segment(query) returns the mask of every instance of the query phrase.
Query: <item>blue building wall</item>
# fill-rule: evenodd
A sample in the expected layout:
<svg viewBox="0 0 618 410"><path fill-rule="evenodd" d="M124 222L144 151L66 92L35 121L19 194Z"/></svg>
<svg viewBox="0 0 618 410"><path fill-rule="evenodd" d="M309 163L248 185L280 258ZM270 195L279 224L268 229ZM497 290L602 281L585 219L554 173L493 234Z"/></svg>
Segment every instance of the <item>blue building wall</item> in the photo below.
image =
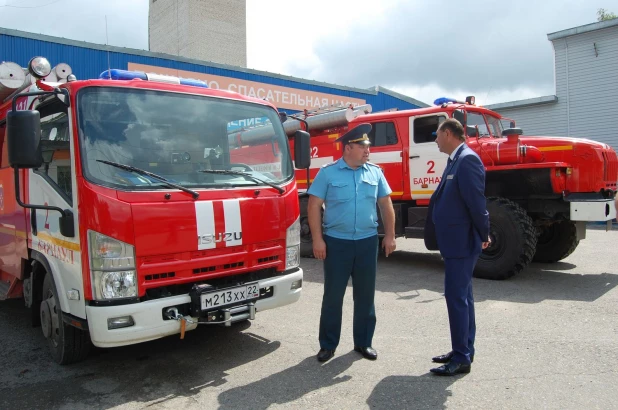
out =
<svg viewBox="0 0 618 410"><path fill-rule="evenodd" d="M129 62L234 78L286 87L366 100L372 107L374 112L395 108L400 110L420 107L425 105L413 99L393 93L338 86L242 68L187 59L180 57L145 51L82 42L0 28L0 61L10 61L25 67L33 56L45 56L52 65L60 63L68 63L78 79L89 79L98 78L101 73L109 67L127 70ZM295 110L282 110L290 113Z"/></svg>

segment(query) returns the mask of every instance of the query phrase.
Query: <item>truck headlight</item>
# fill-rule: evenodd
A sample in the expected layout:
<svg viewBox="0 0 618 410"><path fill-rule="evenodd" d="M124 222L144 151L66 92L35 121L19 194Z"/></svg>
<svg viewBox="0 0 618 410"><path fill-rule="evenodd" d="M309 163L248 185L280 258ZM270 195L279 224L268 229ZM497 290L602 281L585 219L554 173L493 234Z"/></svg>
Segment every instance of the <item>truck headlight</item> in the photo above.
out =
<svg viewBox="0 0 618 410"><path fill-rule="evenodd" d="M135 271L110 272L93 272L94 274L96 297L98 299L109 299L133 297L137 297L137 288Z"/></svg>
<svg viewBox="0 0 618 410"><path fill-rule="evenodd" d="M295 222L289 226L286 232L286 269L294 268L299 266L300 262L300 217L295 220Z"/></svg>
<svg viewBox="0 0 618 410"><path fill-rule="evenodd" d="M88 231L88 239L92 287L93 298L97 300L105 300L122 298L137 297L138 293L137 276L135 268L135 252L133 246L104 235L94 231Z"/></svg>

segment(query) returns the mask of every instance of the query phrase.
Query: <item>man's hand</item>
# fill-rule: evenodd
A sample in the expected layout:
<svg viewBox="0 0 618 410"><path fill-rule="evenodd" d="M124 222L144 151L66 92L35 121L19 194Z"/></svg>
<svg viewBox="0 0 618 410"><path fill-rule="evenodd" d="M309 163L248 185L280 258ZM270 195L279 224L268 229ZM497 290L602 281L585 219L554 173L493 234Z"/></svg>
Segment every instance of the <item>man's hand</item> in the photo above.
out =
<svg viewBox="0 0 618 410"><path fill-rule="evenodd" d="M395 213L391 198L388 195L383 197L378 198L377 203L380 209L380 213L382 217L385 235L382 241L382 247L387 257L396 249L395 234Z"/></svg>
<svg viewBox="0 0 618 410"><path fill-rule="evenodd" d="M491 237L490 239L489 237L487 242L483 242L482 244L482 248L483 250L487 248L491 243Z"/></svg>
<svg viewBox="0 0 618 410"><path fill-rule="evenodd" d="M315 258L320 260L324 260L326 257L326 245L325 241L321 238L314 238L313 241L313 253Z"/></svg>
<svg viewBox="0 0 618 410"><path fill-rule="evenodd" d="M387 258L391 253L395 251L396 247L396 243L395 238L393 235L387 235L383 238L382 243L382 247L384 251Z"/></svg>

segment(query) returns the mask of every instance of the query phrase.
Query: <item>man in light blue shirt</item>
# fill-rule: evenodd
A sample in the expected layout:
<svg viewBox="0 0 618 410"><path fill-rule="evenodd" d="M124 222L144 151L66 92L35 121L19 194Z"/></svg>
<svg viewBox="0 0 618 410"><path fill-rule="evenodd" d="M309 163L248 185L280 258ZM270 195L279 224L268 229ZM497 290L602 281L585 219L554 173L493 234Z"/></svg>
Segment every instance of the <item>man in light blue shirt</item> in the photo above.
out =
<svg viewBox="0 0 618 410"><path fill-rule="evenodd" d="M343 144L343 158L321 168L309 189L308 218L313 240L313 251L316 258L324 261L324 293L321 312L319 339L320 350L316 358L323 363L333 357L340 340L343 300L349 278L352 277L354 301L354 314L353 327L354 349L368 359L375 360L378 353L371 347L376 321L374 301L378 246L378 219L376 202L380 208L385 234L382 245L387 256L395 250L395 215L390 196L391 191L381 169L376 165L368 162L370 141L367 135L371 130L371 124L361 124L335 141ZM323 222L321 213L324 204Z"/></svg>

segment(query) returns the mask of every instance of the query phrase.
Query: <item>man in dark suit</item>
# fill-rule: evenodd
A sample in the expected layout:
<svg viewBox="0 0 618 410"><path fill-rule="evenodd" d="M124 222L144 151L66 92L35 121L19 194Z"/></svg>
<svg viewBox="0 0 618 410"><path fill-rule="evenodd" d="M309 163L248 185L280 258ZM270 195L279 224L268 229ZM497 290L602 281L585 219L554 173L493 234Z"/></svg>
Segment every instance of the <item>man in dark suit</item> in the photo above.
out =
<svg viewBox="0 0 618 410"><path fill-rule="evenodd" d="M445 268L445 292L451 335L452 351L444 355L434 357L432 361L445 364L430 370L435 375L453 375L461 373L469 373L474 356L475 322L474 303L472 291L472 276L475 265L481 253L489 244L489 220L484 192L485 186L485 170L482 162L475 152L466 146L464 130L461 124L455 119L446 119L438 128L436 141L440 151L450 156L440 183L431 198L425 231L425 240L428 247L437 246L444 260Z"/></svg>

